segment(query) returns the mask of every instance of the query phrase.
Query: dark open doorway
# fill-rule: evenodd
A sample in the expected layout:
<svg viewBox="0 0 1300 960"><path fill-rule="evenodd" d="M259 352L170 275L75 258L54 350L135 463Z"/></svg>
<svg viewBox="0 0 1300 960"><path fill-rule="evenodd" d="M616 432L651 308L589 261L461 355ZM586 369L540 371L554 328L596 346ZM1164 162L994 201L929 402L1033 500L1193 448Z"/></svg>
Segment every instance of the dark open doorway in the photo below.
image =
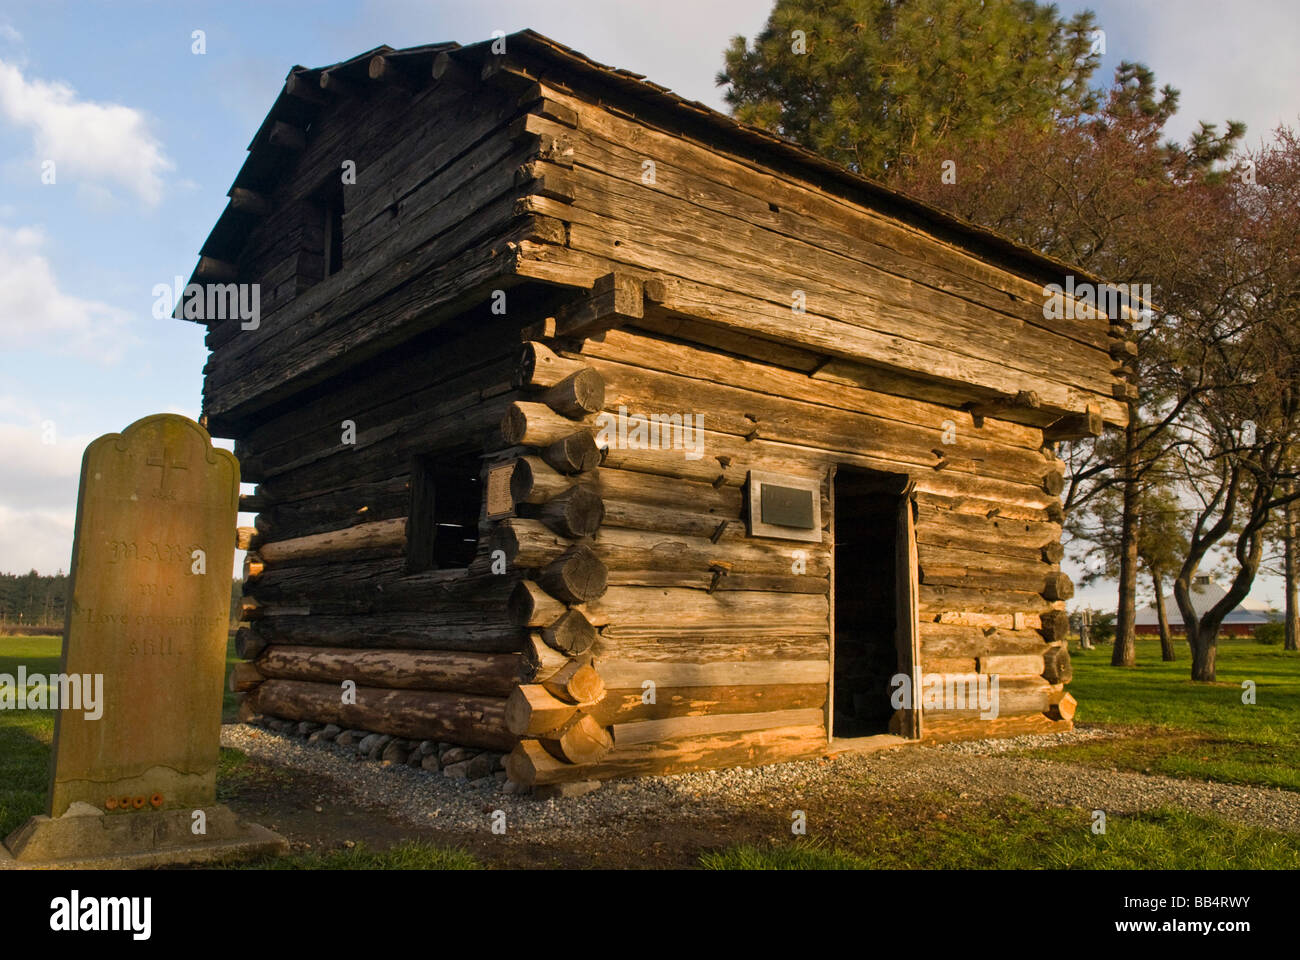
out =
<svg viewBox="0 0 1300 960"><path fill-rule="evenodd" d="M910 670L910 640L915 626L900 617L908 618L911 575L909 559L911 534L908 477L840 465L834 474L833 525L834 538L833 735L845 738L871 736L890 732L892 679L902 669Z"/></svg>

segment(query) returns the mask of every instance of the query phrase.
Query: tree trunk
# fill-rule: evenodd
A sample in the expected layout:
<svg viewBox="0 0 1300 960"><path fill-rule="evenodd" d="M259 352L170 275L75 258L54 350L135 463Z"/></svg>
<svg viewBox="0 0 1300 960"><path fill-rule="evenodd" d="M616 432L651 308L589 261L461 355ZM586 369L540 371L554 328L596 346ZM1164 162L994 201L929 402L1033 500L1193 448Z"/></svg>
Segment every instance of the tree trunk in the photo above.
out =
<svg viewBox="0 0 1300 960"><path fill-rule="evenodd" d="M1152 568L1151 572L1153 584L1156 596L1156 602L1162 658L1163 662L1174 662L1176 657L1170 633L1166 609L1163 602L1162 578L1159 569Z"/></svg>
<svg viewBox="0 0 1300 960"><path fill-rule="evenodd" d="M1285 604L1285 650L1294 651L1298 650L1297 641L1300 636L1300 606L1297 602L1296 556L1295 539L1296 534L1295 503L1288 501L1284 507Z"/></svg>
<svg viewBox="0 0 1300 960"><path fill-rule="evenodd" d="M1188 630L1189 638L1192 648L1192 680L1202 682L1214 682L1216 677L1217 631L1211 632L1203 629L1198 624ZM1195 640L1191 639L1195 633Z"/></svg>
<svg viewBox="0 0 1300 960"><path fill-rule="evenodd" d="M1134 666L1136 661L1134 635L1138 551L1137 532L1138 481L1136 477L1138 456L1136 404L1130 404L1129 423L1125 430L1125 444L1123 468L1123 504L1120 546L1120 570L1118 603L1112 659L1111 664L1117 666Z"/></svg>

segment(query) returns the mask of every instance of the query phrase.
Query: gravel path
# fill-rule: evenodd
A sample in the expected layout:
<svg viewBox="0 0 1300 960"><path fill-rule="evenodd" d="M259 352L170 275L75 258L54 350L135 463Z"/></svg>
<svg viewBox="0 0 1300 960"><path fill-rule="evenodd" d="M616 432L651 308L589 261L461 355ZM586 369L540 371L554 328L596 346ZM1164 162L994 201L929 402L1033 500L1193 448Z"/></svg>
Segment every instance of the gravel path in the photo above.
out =
<svg viewBox="0 0 1300 960"><path fill-rule="evenodd" d="M1088 727L1061 734L897 749L869 754L839 754L828 760L814 760L750 769L733 769L607 783L597 791L577 798L541 800L505 794L500 783L490 779L466 781L403 766L358 760L353 750L331 744L313 744L247 725L227 725L222 728L222 744L271 763L299 769L331 779L339 788L338 800L380 809L400 819L448 830L490 833L494 811L504 811L510 836L558 835L577 830L588 839L608 831L626 835L634 821L672 816L673 820L714 820L727 804L766 802L778 797L818 794L847 780L859 780L866 789L904 796L947 790L965 797L989 799L1015 794L1040 803L1123 814L1165 805L1277 830L1300 833L1300 794L1291 791L1195 781L1003 755L1011 751L1081 742L1111 735Z"/></svg>

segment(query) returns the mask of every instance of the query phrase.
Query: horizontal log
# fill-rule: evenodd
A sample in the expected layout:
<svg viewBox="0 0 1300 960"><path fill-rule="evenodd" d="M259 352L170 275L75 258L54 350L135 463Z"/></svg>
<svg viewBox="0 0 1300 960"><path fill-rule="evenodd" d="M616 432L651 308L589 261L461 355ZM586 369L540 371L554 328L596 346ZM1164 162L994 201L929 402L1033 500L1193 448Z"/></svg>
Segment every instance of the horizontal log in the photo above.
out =
<svg viewBox="0 0 1300 960"><path fill-rule="evenodd" d="M920 608L922 614L927 614L948 611L967 611L981 613L1006 613L1019 612L1037 614L1046 613L1051 609L1050 602L1039 594L1025 591L982 589L922 584L919 588Z"/></svg>
<svg viewBox="0 0 1300 960"><path fill-rule="evenodd" d="M930 563L920 564L918 571L919 583L927 586L964 588L974 590L1003 591L1037 593L1049 599L1063 599L1059 595L1062 589L1060 578L1065 575L1050 570L1039 561L1033 561L1041 572L1035 573L1006 573L985 571L978 567L956 566L940 566Z"/></svg>
<svg viewBox="0 0 1300 960"><path fill-rule="evenodd" d="M230 208L237 212L260 218L268 215L271 210L271 203L268 197L260 193L242 188L234 187L229 191Z"/></svg>
<svg viewBox="0 0 1300 960"><path fill-rule="evenodd" d="M995 554L1004 553L1007 546L1021 548L1023 552L1015 555L1031 556L1046 545L1059 541L1061 530L1060 524L1030 521L997 515L993 516L967 513L935 507L929 497L919 499L916 522L918 543L980 551Z"/></svg>
<svg viewBox="0 0 1300 960"><path fill-rule="evenodd" d="M580 543L568 548L565 552L542 568L537 580L548 593L565 603L588 603L600 597L606 592L608 571L604 563L586 543Z"/></svg>
<svg viewBox="0 0 1300 960"><path fill-rule="evenodd" d="M1045 658L1039 654L1013 654L1011 655L991 655L979 657L978 672L986 674L1030 675L1042 675Z"/></svg>
<svg viewBox="0 0 1300 960"><path fill-rule="evenodd" d="M276 679L268 679L248 695L257 713L287 719L336 724L346 729L362 729L408 739L444 741L489 750L510 751L518 740L505 727L505 699L437 691L380 689L357 686L355 703L343 703L338 684Z"/></svg>
<svg viewBox="0 0 1300 960"><path fill-rule="evenodd" d="M546 390L539 398L555 412L565 417L579 419L602 410L605 402L605 382L602 376L590 367L578 371Z"/></svg>
<svg viewBox="0 0 1300 960"><path fill-rule="evenodd" d="M642 663L672 662L721 663L726 662L828 660L830 655L829 641L826 632L803 635L788 634L764 637L751 634L700 635L693 631L665 624L656 633L619 637L601 635L593 651L598 660L618 660Z"/></svg>
<svg viewBox="0 0 1300 960"><path fill-rule="evenodd" d="M945 699L934 706L923 705L926 716L966 718L981 717L983 713L991 711L999 715L1016 716L1041 713L1050 707L1051 686L1039 676L1009 675L997 677L997 688L995 696L991 683L984 688L990 705L987 711L978 695L981 680L989 680L986 674L926 674L922 677L924 697L927 689L926 684L932 684L936 692L940 689L947 690L946 696L960 697L955 703Z"/></svg>
<svg viewBox="0 0 1300 960"><path fill-rule="evenodd" d="M576 481L570 476L560 472L547 463L542 457L530 455L518 458L515 463L511 478L511 495L516 504L539 504L544 503L570 490Z"/></svg>
<svg viewBox="0 0 1300 960"><path fill-rule="evenodd" d="M531 631L524 645L523 657L525 661L526 679L532 682L543 683L575 662L565 654L551 647L547 644L539 631Z"/></svg>
<svg viewBox="0 0 1300 960"><path fill-rule="evenodd" d="M522 653L478 653L459 651L419 651L290 646L276 644L267 649L257 660L258 669L267 677L318 682L354 681L360 686L395 689L440 690L506 698L528 675Z"/></svg>
<svg viewBox="0 0 1300 960"><path fill-rule="evenodd" d="M830 590L829 577L774 574L731 574L719 565L709 570L670 571L666 570L633 570L611 571L608 577L608 585L666 588L686 588L704 591L707 595L721 592L744 591L760 593L774 593L828 595Z"/></svg>
<svg viewBox="0 0 1300 960"><path fill-rule="evenodd" d="M600 464L601 454L592 433L587 430L581 430L550 443L539 452L542 460L559 472L566 474L575 474L595 469Z"/></svg>
<svg viewBox="0 0 1300 960"><path fill-rule="evenodd" d="M1072 727L1071 722L1051 719L1041 713L1023 716L1002 716L989 720L974 718L936 717L929 714L923 721L922 743L937 743L1036 734L1049 734L1069 731Z"/></svg>
<svg viewBox="0 0 1300 960"><path fill-rule="evenodd" d="M558 494L538 507L521 507L552 530L568 538L577 539L594 536L603 521L605 510L603 501L589 484L577 484Z"/></svg>
<svg viewBox="0 0 1300 960"><path fill-rule="evenodd" d="M210 257L200 257L195 272L196 281L200 283L225 283L237 281L239 277L238 265L231 262Z"/></svg>
<svg viewBox="0 0 1300 960"><path fill-rule="evenodd" d="M326 97L322 95L319 82L314 80L310 82L302 75L296 73L289 76L285 83L284 91L287 95L314 105L321 105L328 102Z"/></svg>
<svg viewBox="0 0 1300 960"><path fill-rule="evenodd" d="M806 684L825 683L829 678L829 662L824 660L806 661L683 662L639 662L597 659L595 665L607 688L642 688L647 681L664 688L767 685L772 684Z"/></svg>
<svg viewBox="0 0 1300 960"><path fill-rule="evenodd" d="M1066 415L1043 429L1044 443L1100 437L1104 426L1101 410L1096 407L1091 407L1085 412Z"/></svg>
<svg viewBox="0 0 1300 960"><path fill-rule="evenodd" d="M298 152L304 150L306 146L306 136L303 130L283 122L274 122L268 132L267 141L271 146L288 151Z"/></svg>
<svg viewBox="0 0 1300 960"><path fill-rule="evenodd" d="M828 687L825 682L815 683L740 684L712 686L654 687L653 702L647 702L648 689L641 686L607 690L600 701L588 709L592 716L604 724L631 723L668 718L720 714L767 713L779 710L800 709L823 709L826 702Z"/></svg>
<svg viewBox="0 0 1300 960"><path fill-rule="evenodd" d="M1006 577L1032 582L1040 590L1047 576L1058 572L1058 568L1044 563L1041 556L1041 549L1027 548L1021 553L994 553L953 545L939 547L931 543L917 543L918 562L923 572L923 580L930 575L955 577L962 576L982 577L993 582L995 578Z"/></svg>
<svg viewBox="0 0 1300 960"><path fill-rule="evenodd" d="M245 662L237 662L232 667L228 682L228 689L232 692L248 692L263 682L267 678L254 664Z"/></svg>
<svg viewBox="0 0 1300 960"><path fill-rule="evenodd" d="M536 570L549 564L574 545L574 538L554 531L539 521L531 518L515 517L501 520L495 526L491 535L489 546L491 552L501 551L509 562L515 567L527 570Z"/></svg>
<svg viewBox="0 0 1300 960"><path fill-rule="evenodd" d="M499 429L502 439L507 446L521 445L536 447L547 447L585 429L590 430L591 426L557 413L543 403L527 401L516 401L510 404L501 420Z"/></svg>
<svg viewBox="0 0 1300 960"><path fill-rule="evenodd" d="M941 674L945 673L958 674L969 674L978 672L978 660L974 657L923 657L921 664L925 674Z"/></svg>
<svg viewBox="0 0 1300 960"><path fill-rule="evenodd" d="M553 623L567 611L566 605L551 596L535 581L525 580L519 582L514 588L507 605L507 611L511 623L525 627L542 627Z"/></svg>
<svg viewBox="0 0 1300 960"><path fill-rule="evenodd" d="M712 594L690 589L619 586L609 588L603 596L587 604L588 608L607 622L606 634L616 635L640 628L664 629L665 623L670 622L676 627L701 627L725 634L747 629L757 635L779 633L815 633L826 629L829 612L826 596L796 594L753 592L719 592Z"/></svg>
<svg viewBox="0 0 1300 960"><path fill-rule="evenodd" d="M1067 645L1070 638L1070 627L1068 614L1063 610L1052 610L1042 613L1041 618L1041 624L1042 634L1046 642L1056 644Z"/></svg>
<svg viewBox="0 0 1300 960"><path fill-rule="evenodd" d="M696 736L712 736L720 734L802 726L814 726L824 721L821 708L776 711L763 713L721 714L676 717L617 725L613 727L614 742L619 745L635 745Z"/></svg>
<svg viewBox="0 0 1300 960"><path fill-rule="evenodd" d="M928 663L933 659L960 657L979 657L1041 655L1045 649L1042 635L1036 630L1017 630L923 621L918 625L923 663Z"/></svg>
<svg viewBox="0 0 1300 960"><path fill-rule="evenodd" d="M1049 683L1058 684L1070 683L1072 676L1072 663L1067 645L1063 644L1049 646L1044 651L1043 659L1044 663L1042 674Z"/></svg>
<svg viewBox="0 0 1300 960"><path fill-rule="evenodd" d="M582 346L582 354L719 384L727 384L776 398L795 398L835 410L884 417L903 424L941 425L950 419L959 436L970 434L1011 447L1038 448L1041 444L1041 430L992 419L977 426L973 417L949 403L940 404L911 399L877 386L888 381L888 374L877 367L857 367L861 374L848 382L825 378L830 366L819 356L802 372L793 368L800 364L794 356L760 362L745 356L755 338L739 337L732 351L724 352L703 342L673 342L635 330L609 330L603 340L587 340ZM717 330L696 325L684 325L691 330ZM672 336L681 324L662 330ZM763 340L764 348L776 346ZM695 340L690 335L679 339Z"/></svg>
<svg viewBox="0 0 1300 960"><path fill-rule="evenodd" d="M524 635L519 628L501 622L488 611L478 614L462 615L439 611L436 616L427 613L391 614L364 616L311 615L307 616L268 616L256 622L256 629L264 638L274 643L305 646L421 650L456 650L496 653L519 652Z"/></svg>
<svg viewBox="0 0 1300 960"><path fill-rule="evenodd" d="M338 98L354 98L360 96L360 87L345 80L334 71L323 71L318 78L321 89Z"/></svg>
<svg viewBox="0 0 1300 960"><path fill-rule="evenodd" d="M496 617L507 601L515 582L511 577L492 574L489 569L480 574L454 570L435 570L407 576L405 557L362 562L344 562L276 568L267 572L255 586L255 594L265 604L306 607L302 615L383 614L420 613L436 608L445 622L479 624ZM268 615L286 615L282 608L273 612L268 605Z"/></svg>
<svg viewBox="0 0 1300 960"><path fill-rule="evenodd" d="M416 87L414 79L406 74L391 57L376 55L369 60L367 66L368 78L373 81L389 83L395 86L412 92Z"/></svg>
<svg viewBox="0 0 1300 960"><path fill-rule="evenodd" d="M580 713L573 717L560 730L539 739L543 748L554 757L570 764L590 764L603 758L613 748L613 739L610 732L588 715Z"/></svg>
<svg viewBox="0 0 1300 960"><path fill-rule="evenodd" d="M267 645L263 637L247 626L242 626L236 631L235 642L235 650L238 657L245 660L254 660Z"/></svg>
<svg viewBox="0 0 1300 960"><path fill-rule="evenodd" d="M329 532L289 540L275 541L263 544L258 551L262 561L268 564L290 564L306 559L347 553L352 551L385 549L399 551L405 548L407 522L406 517L360 524Z"/></svg>
<svg viewBox="0 0 1300 960"><path fill-rule="evenodd" d="M1072 721L1077 711L1077 701L1070 693L1065 693L1058 701L1050 707L1048 715L1055 720L1068 722Z"/></svg>
<svg viewBox="0 0 1300 960"><path fill-rule="evenodd" d="M554 622L542 627L540 634L547 645L572 657L582 656L591 649L598 634L595 628L584 613L576 609L568 609Z"/></svg>
<svg viewBox="0 0 1300 960"><path fill-rule="evenodd" d="M598 762L578 765L565 763L553 757L536 740L523 739L507 758L507 771L511 780L528 786L587 779L599 779L680 773L697 770L755 766L817 756L826 751L826 733L824 725L808 725L800 727L741 732L615 747Z"/></svg>
<svg viewBox="0 0 1300 960"><path fill-rule="evenodd" d="M945 430L943 422L953 423L952 414L927 421L905 423L870 410L861 412L838 409L804 401L802 391L786 398L757 393L744 384L721 384L647 368L650 364L617 363L593 357L591 363L606 378L606 409L652 414L661 411L701 411L709 430L721 434L811 446L834 452L870 455L928 469L936 463L936 447L948 460L965 462L967 470L1018 481L1042 477L1052 464L1041 450L1041 439L1031 447L990 442L983 430Z"/></svg>
<svg viewBox="0 0 1300 960"><path fill-rule="evenodd" d="M661 475L618 469L611 466L599 469L594 476L596 488L606 502L617 501L662 508L673 512L692 511L724 518L739 518L742 514L744 496L741 490L733 486L714 487L711 482L700 482L673 475Z"/></svg>
<svg viewBox="0 0 1300 960"><path fill-rule="evenodd" d="M607 497L603 500L605 507L602 529L618 528L648 533L674 534L705 538L715 543L724 540L743 541L747 539L746 527L739 512L731 513L704 503L687 501L680 508L620 500L611 500Z"/></svg>
<svg viewBox="0 0 1300 960"><path fill-rule="evenodd" d="M537 342L528 342L522 345L513 384L517 388L547 388L555 386L567 378L581 371L592 369L585 361L559 356L544 344Z"/></svg>
<svg viewBox="0 0 1300 960"><path fill-rule="evenodd" d="M1068 575L1059 572L1048 576L1042 595L1049 600L1056 601L1070 600L1074 595L1074 586Z"/></svg>
<svg viewBox="0 0 1300 960"><path fill-rule="evenodd" d="M525 684L513 689L506 700L504 717L507 729L515 734L538 736L555 733L579 712L576 706L555 697L541 685Z"/></svg>
<svg viewBox="0 0 1300 960"><path fill-rule="evenodd" d="M718 543L706 537L695 537L603 527L594 537L593 548L611 570L707 571L715 564L723 565L731 575L748 574L791 575L797 571L802 575L825 578L830 572L830 545L736 538Z"/></svg>
<svg viewBox="0 0 1300 960"><path fill-rule="evenodd" d="M567 664L539 683L553 696L564 701L577 704L588 704L597 702L604 696L606 691L600 675L589 663L578 660L570 660Z"/></svg>

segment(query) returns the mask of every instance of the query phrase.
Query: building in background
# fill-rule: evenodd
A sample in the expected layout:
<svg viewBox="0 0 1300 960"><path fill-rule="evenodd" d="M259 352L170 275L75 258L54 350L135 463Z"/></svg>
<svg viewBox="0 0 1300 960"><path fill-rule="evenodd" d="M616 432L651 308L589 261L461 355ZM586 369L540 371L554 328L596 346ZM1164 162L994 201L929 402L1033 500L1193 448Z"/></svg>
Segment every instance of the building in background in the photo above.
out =
<svg viewBox="0 0 1300 960"><path fill-rule="evenodd" d="M1260 605L1247 600L1233 610L1224 618L1220 633L1236 636L1249 636L1258 626L1277 620L1277 614ZM1225 596L1226 590L1206 575L1196 577L1191 589L1193 605L1199 616L1211 608ZM1154 604L1136 612L1135 629L1138 634L1157 635L1159 631L1157 609ZM1163 599L1170 631L1174 634L1180 635L1184 633L1182 617L1174 597L1171 593Z"/></svg>

